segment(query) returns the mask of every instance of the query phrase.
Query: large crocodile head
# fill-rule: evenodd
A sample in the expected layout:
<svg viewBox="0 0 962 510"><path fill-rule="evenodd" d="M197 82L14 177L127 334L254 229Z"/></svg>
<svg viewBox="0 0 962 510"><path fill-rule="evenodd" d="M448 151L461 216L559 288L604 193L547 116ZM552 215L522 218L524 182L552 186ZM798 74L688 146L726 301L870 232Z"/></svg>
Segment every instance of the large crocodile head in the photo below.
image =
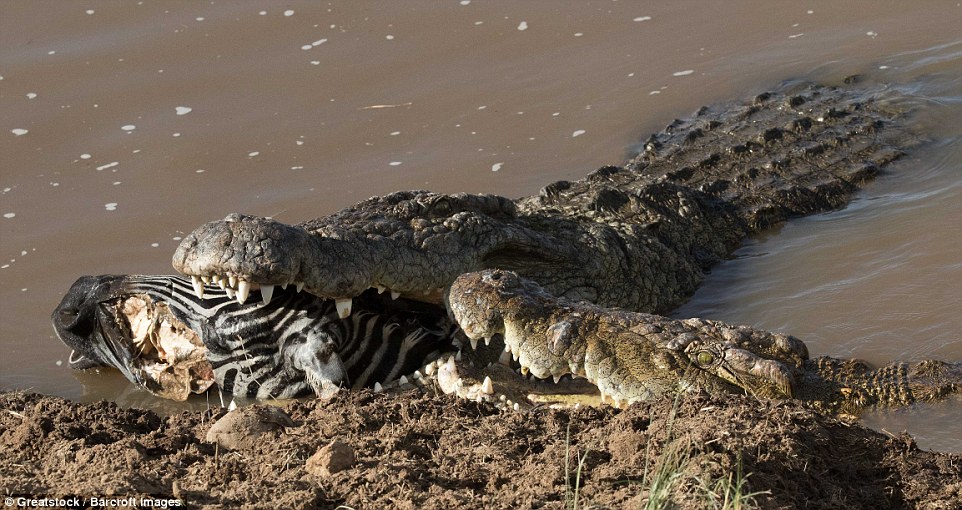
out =
<svg viewBox="0 0 962 510"><path fill-rule="evenodd" d="M490 195L444 195L426 192L401 192L382 197L375 197L323 219L295 226L286 225L268 218L231 214L224 219L202 225L183 240L173 256L173 267L183 274L215 281L228 281L258 285L294 285L320 297L335 299L353 298L371 287L425 300L440 301L441 289L449 285L457 275L493 264L522 265L525 260L552 259L552 254L544 250L550 245L543 240L524 241L526 233L517 223L515 205L506 198Z"/></svg>
<svg viewBox="0 0 962 510"><path fill-rule="evenodd" d="M509 271L488 270L460 276L451 287L449 303L454 316L467 336L473 340L502 335L506 351L511 353L524 370L539 378L559 378L568 374L585 378L599 387L603 401L608 397L616 404L647 400L682 386L689 389L698 388L711 392L746 392L764 397L786 398L793 395L794 369L809 357L805 345L795 338L698 319L679 321L653 315L614 310L552 296L536 283Z"/></svg>
<svg viewBox="0 0 962 510"><path fill-rule="evenodd" d="M709 249L677 248L688 255L680 255L672 248L689 221L676 215L669 221L660 221L674 213L672 207L652 204L682 202L678 188L667 184L653 187L636 196L613 192L591 197L583 215L573 209L562 215L528 208L498 195L440 194L422 191L402 192L369 199L327 217L291 226L268 218L231 214L222 220L206 223L185 237L172 257L176 271L195 278L197 286L220 282L241 291L258 286L294 285L317 296L337 300L342 309L349 309L351 299L370 289L439 304L444 291L459 274L490 268L508 269L537 281L554 294L604 305L656 311L673 307L697 285L702 273L697 259ZM624 220L585 215L616 214L632 214L633 225ZM695 208L693 195L685 207ZM544 196L553 196L549 185Z"/></svg>

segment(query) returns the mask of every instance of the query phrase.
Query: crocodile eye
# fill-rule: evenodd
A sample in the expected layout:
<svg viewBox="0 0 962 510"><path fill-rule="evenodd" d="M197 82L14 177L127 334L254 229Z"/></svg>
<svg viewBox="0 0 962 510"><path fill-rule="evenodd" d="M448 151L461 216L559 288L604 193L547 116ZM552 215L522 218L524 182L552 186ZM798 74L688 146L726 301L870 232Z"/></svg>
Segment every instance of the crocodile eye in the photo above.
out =
<svg viewBox="0 0 962 510"><path fill-rule="evenodd" d="M450 214L453 209L453 207L449 199L445 197L437 200L431 207L431 213L440 216L445 216Z"/></svg>
<svg viewBox="0 0 962 510"><path fill-rule="evenodd" d="M696 355L695 360L698 365L705 366L709 365L713 363L715 358L711 352L707 351L699 351Z"/></svg>

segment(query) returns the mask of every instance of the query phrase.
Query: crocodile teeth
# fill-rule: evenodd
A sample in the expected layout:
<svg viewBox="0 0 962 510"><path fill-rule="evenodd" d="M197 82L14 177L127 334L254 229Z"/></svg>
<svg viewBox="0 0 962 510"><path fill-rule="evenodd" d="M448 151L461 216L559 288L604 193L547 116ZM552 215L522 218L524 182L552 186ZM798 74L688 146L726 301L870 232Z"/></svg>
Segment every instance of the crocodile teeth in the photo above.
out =
<svg viewBox="0 0 962 510"><path fill-rule="evenodd" d="M249 295L250 289L250 283L245 280L239 280L237 283L237 293L236 295L238 303L243 304L245 303Z"/></svg>
<svg viewBox="0 0 962 510"><path fill-rule="evenodd" d="M305 285L305 282L296 282L295 287L296 285L296 290L299 294L302 291Z"/></svg>
<svg viewBox="0 0 962 510"><path fill-rule="evenodd" d="M227 287L224 289L228 297L232 299L235 298L236 294L235 290L231 287Z"/></svg>
<svg viewBox="0 0 962 510"><path fill-rule="evenodd" d="M386 287L379 285L376 286L377 292L378 294L382 294L386 291Z"/></svg>
<svg viewBox="0 0 962 510"><path fill-rule="evenodd" d="M394 300L398 299L399 296L400 298L400 292L394 291L395 290L391 290L391 296L392 300Z"/></svg>
<svg viewBox="0 0 962 510"><path fill-rule="evenodd" d="M210 277L206 276L200 276L200 279L205 285L210 283Z"/></svg>
<svg viewBox="0 0 962 510"><path fill-rule="evenodd" d="M561 377L560 375L553 375L553 380L556 385L559 381L560 381Z"/></svg>
<svg viewBox="0 0 962 510"><path fill-rule="evenodd" d="M335 303L338 315L342 320L350 316L351 312L352 304L352 298L341 298L335 300Z"/></svg>
<svg viewBox="0 0 962 510"><path fill-rule="evenodd" d="M226 288L226 284L225 279L218 275L216 275L212 277L212 281L216 283L221 290L225 290Z"/></svg>
<svg viewBox="0 0 962 510"><path fill-rule="evenodd" d="M527 377L529 373L529 371L528 367L524 366L523 365L520 369L523 376Z"/></svg>
<svg viewBox="0 0 962 510"><path fill-rule="evenodd" d="M514 411L518 411L520 410L520 406L519 403L515 402L512 407Z"/></svg>
<svg viewBox="0 0 962 510"><path fill-rule="evenodd" d="M477 338L470 338L470 341L472 348L476 350L478 346L478 342L479 342Z"/></svg>
<svg viewBox="0 0 962 510"><path fill-rule="evenodd" d="M204 287L202 282L200 278L192 275L191 280L193 288L195 294L198 298L203 299L204 297Z"/></svg>
<svg viewBox="0 0 962 510"><path fill-rule="evenodd" d="M402 375L401 375L398 380L398 384L401 385L409 384L408 383L409 381L406 376Z"/></svg>
<svg viewBox="0 0 962 510"><path fill-rule="evenodd" d="M237 288L237 277L232 275L228 277L228 286L232 288Z"/></svg>
<svg viewBox="0 0 962 510"><path fill-rule="evenodd" d="M263 304L268 305L272 298L274 290L274 285L261 285L260 290Z"/></svg>
<svg viewBox="0 0 962 510"><path fill-rule="evenodd" d="M377 393L381 393L383 390L383 388L380 382L375 382L373 389L374 392Z"/></svg>
<svg viewBox="0 0 962 510"><path fill-rule="evenodd" d="M282 290L286 290L288 283L286 282L281 284L280 285L280 286Z"/></svg>
<svg viewBox="0 0 962 510"><path fill-rule="evenodd" d="M490 395L494 394L493 382L489 376L486 376L481 386L481 392Z"/></svg>
<svg viewBox="0 0 962 510"><path fill-rule="evenodd" d="M430 363L424 367L424 373L428 375L429 376L433 375L435 372L436 366L434 363Z"/></svg>
<svg viewBox="0 0 962 510"><path fill-rule="evenodd" d="M485 337L484 338L484 342L486 346L489 346L492 338L491 336L487 336Z"/></svg>

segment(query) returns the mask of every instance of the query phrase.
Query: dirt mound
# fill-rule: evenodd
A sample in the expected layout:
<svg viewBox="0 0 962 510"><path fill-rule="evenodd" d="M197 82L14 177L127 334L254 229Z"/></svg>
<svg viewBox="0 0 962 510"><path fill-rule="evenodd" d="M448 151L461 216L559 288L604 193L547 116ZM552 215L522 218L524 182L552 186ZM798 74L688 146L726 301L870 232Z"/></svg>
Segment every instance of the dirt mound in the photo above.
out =
<svg viewBox="0 0 962 510"><path fill-rule="evenodd" d="M674 503L673 508L719 507L725 495L748 497L760 508L959 508L962 497L962 455L920 451L909 436L892 437L815 414L796 402L761 402L748 397L711 398L699 395L657 401L625 409L534 410L528 413L501 412L490 406L412 392L391 396L363 391L338 393L331 401L292 402L283 408L295 425L268 430L249 448L230 452L204 440L214 421L227 413L223 409L161 417L148 410L124 409L107 402L83 405L38 394L0 393L0 487L11 494L51 497L155 496L180 499L187 507L326 508L499 508L644 507L647 498Z"/></svg>

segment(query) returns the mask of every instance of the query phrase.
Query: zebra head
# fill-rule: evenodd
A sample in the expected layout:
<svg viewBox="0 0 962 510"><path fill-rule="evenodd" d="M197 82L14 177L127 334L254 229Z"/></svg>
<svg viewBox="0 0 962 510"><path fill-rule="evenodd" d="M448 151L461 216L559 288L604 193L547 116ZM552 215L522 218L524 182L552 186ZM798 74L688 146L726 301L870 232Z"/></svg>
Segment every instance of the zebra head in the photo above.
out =
<svg viewBox="0 0 962 510"><path fill-rule="evenodd" d="M110 367L117 369L130 381L162 397L184 400L190 392L202 392L214 383L214 372L205 357L205 348L198 335L197 321L185 322L183 314L156 297L172 288L171 282L153 281L149 278L120 275L83 276L74 283L51 316L57 336L72 349L68 364L75 369Z"/></svg>
<svg viewBox="0 0 962 510"><path fill-rule="evenodd" d="M390 382L411 373L449 349L454 328L444 314L431 307L383 298L375 294L356 301L353 313L342 320L334 302L289 288L275 290L268 296L258 296L260 289L252 289L252 299L242 304L228 290L208 289L202 297L197 295L190 279L178 276L105 275L80 277L73 285L51 316L58 336L71 350L70 367L80 369L105 366L116 368L130 381L162 397L183 400L191 393L200 393L215 384L228 394L254 398L288 398L311 395L328 396L342 386L369 387Z"/></svg>
<svg viewBox="0 0 962 510"><path fill-rule="evenodd" d="M126 294L122 277L111 275L83 276L74 283L52 314L52 322L57 335L72 351L69 358L70 368L83 369L107 366L117 368L130 380L137 382L137 378L129 369L133 354L129 345L122 341L115 315L110 308L110 304Z"/></svg>

